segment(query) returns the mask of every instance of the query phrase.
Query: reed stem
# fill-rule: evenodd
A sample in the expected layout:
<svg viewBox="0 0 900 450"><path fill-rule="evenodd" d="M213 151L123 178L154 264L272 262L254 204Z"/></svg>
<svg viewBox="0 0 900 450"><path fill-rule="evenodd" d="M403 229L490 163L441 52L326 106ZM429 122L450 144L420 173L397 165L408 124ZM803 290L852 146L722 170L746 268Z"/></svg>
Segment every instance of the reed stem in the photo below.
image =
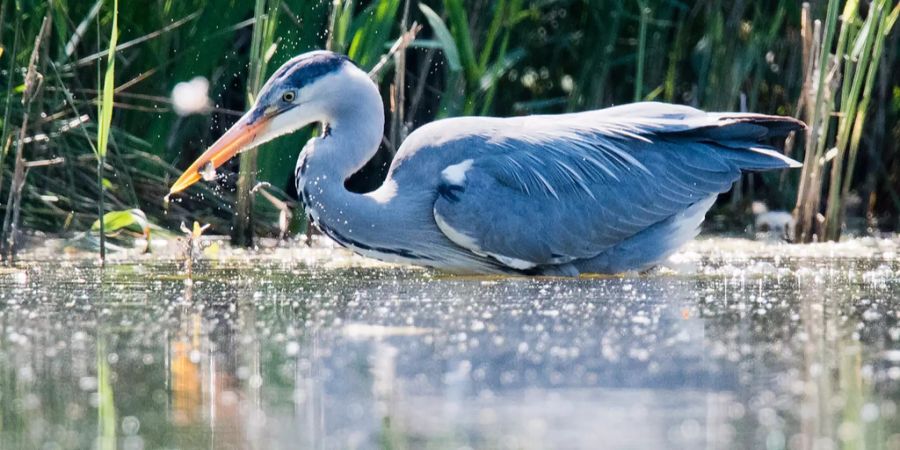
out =
<svg viewBox="0 0 900 450"><path fill-rule="evenodd" d="M39 32L34 43L25 77L24 90L22 96L22 102L24 106L22 122L16 146L13 177L12 177L3 226L3 254L7 264L11 264L15 258L16 242L21 205L22 189L24 188L26 173L26 162L24 158L24 148L34 96L41 88L43 76L37 70L37 65L39 58L41 45L45 36L49 31L51 19L49 13L44 18Z"/></svg>
<svg viewBox="0 0 900 450"><path fill-rule="evenodd" d="M634 101L638 102L642 100L643 92L642 94L644 79L644 68L646 53L647 30L650 14L650 10L644 1L639 1L640 15L640 21L637 58L635 75L634 92Z"/></svg>
<svg viewBox="0 0 900 450"><path fill-rule="evenodd" d="M821 225L818 217L821 198L821 175L823 167L824 152L834 100L833 91L830 87L830 68L829 61L833 56L830 51L837 24L839 0L829 0L824 30L819 20L813 23L811 49L807 52L810 56L810 65L805 72L807 76L802 95L806 95L807 122L809 126L806 138L806 152L798 197L794 215L797 222L795 240L799 242L811 242L821 236ZM809 11L809 4L804 2L804 10ZM804 24L809 25L809 20L804 20Z"/></svg>
<svg viewBox="0 0 900 450"><path fill-rule="evenodd" d="M266 56L267 49L273 45L273 32L275 21L275 14L279 8L277 0L256 0L254 10L255 23L252 32L247 89L247 108L255 102L257 94L263 83L267 65ZM254 195L250 192L256 184L258 168L257 152L259 150L255 148L239 154L239 169L234 223L232 237L232 243L244 247L252 245L254 236L253 205Z"/></svg>

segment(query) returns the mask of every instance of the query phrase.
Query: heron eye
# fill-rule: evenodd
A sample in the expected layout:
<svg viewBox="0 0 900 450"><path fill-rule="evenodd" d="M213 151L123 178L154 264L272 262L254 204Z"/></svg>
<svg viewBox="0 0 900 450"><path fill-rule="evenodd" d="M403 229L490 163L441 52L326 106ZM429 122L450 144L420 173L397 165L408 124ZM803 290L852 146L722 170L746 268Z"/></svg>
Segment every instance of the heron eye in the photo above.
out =
<svg viewBox="0 0 900 450"><path fill-rule="evenodd" d="M282 100L285 102L293 102L295 99L296 95L294 91L287 91L282 94Z"/></svg>

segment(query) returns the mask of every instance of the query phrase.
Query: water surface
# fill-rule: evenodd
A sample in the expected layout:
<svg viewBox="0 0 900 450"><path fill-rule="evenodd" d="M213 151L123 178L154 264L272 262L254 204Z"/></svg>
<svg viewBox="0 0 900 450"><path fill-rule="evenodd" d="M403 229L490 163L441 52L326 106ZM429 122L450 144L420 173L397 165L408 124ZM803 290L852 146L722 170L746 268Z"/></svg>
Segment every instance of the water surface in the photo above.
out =
<svg viewBox="0 0 900 450"><path fill-rule="evenodd" d="M458 278L415 269L367 267L310 268L302 258L252 258L197 262L190 283L177 262L114 263L103 269L86 260L33 260L0 274L0 448L80 449L84 448L433 449L701 448L774 449L900 448L900 323L900 265L890 251L861 257L783 257L721 258L700 254L674 270L638 276L579 279Z"/></svg>

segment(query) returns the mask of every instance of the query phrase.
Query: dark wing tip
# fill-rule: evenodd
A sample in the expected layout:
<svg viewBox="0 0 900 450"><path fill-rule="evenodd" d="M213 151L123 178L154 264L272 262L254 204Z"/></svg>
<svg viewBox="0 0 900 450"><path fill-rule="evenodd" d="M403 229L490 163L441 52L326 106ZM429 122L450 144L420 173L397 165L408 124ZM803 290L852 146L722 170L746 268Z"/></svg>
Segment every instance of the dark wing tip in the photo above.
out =
<svg viewBox="0 0 900 450"><path fill-rule="evenodd" d="M764 127L766 131L765 137L778 137L785 136L791 132L801 130L806 130L807 126L804 122L794 117L746 113L736 113L734 114L723 114L718 117L719 121L727 121L731 123L746 123Z"/></svg>

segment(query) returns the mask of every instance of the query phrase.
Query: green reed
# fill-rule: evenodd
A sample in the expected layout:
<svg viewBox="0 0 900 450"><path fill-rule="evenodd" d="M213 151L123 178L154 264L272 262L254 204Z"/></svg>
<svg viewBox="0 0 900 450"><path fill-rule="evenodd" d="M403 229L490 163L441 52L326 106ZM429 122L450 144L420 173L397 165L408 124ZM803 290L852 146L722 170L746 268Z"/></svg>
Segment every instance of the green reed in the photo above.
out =
<svg viewBox="0 0 900 450"><path fill-rule="evenodd" d="M848 198L854 194L873 199L873 214L897 217L900 201L894 182L899 138L889 126L900 118L888 73L898 70L897 40L889 38L897 13L895 2L877 0L865 9L858 1L838 0L813 4L804 30L801 5L789 0L747 1L701 0L691 3L662 0L504 0L476 3L453 0L407 4L405 0L276 1L196 0L163 3L155 15L125 7L113 18L113 1L21 0L0 7L0 65L4 66L0 142L0 197L5 211L13 210L8 200L15 167L15 146L24 114L24 74L45 14L53 21L38 67L45 88L33 100L33 120L24 135L47 135L48 140L23 144L24 162L64 158L66 162L30 171L21 191L21 227L60 233L89 229L101 211L143 210L150 221L171 229L200 217L217 233L230 233L236 216L251 216L243 235L277 235L279 211L267 203L238 200L253 184L251 176L272 183L275 196L284 200L296 157L309 133L297 133L271 143L255 157L244 156L243 173L233 165L222 167L220 185L202 182L167 206L161 201L174 177L248 106L249 96L274 68L298 53L327 46L347 54L368 71L413 22L425 25L402 59L391 58L376 77L391 111L386 148L395 150L406 131L439 117L467 114L511 115L582 110L641 100L664 100L712 110L735 110L796 115L809 122L809 135L797 138L794 152L807 163L802 179L793 173L748 177L728 207L742 211L750 199L765 199L773 207L787 207L797 198L803 240L827 236L816 215L825 213L832 239L846 220ZM180 118L172 112L169 95L175 84L200 75L210 80L210 112ZM103 60L114 69L114 85L106 85L107 72L94 70ZM118 21L118 44L110 47L109 26ZM834 67L836 54L844 61L837 72L815 69ZM98 164L101 135L106 143L104 163ZM838 19L848 8L855 13L844 22ZM89 119L69 128L69 123L83 116ZM817 36L813 17L822 18Z"/></svg>

